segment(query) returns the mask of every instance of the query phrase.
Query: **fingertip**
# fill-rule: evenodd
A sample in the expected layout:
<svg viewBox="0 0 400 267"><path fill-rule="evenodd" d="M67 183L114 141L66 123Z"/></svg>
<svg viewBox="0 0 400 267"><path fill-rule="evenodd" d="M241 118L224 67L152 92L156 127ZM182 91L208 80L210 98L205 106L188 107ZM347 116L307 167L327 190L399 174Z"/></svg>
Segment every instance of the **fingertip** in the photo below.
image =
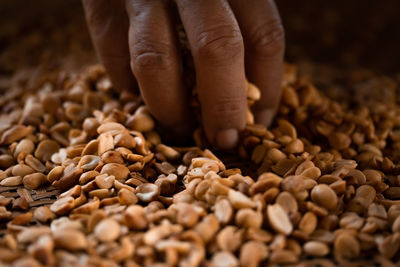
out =
<svg viewBox="0 0 400 267"><path fill-rule="evenodd" d="M268 127L269 126L272 124L274 117L276 113L274 109L266 109L258 111L255 114L255 118L256 122L264 125Z"/></svg>
<svg viewBox="0 0 400 267"><path fill-rule="evenodd" d="M229 128L231 129L223 129L218 131L216 135L216 143L218 147L225 150L227 149L231 149L237 146L238 141L239 139L239 135L238 130L234 128Z"/></svg>

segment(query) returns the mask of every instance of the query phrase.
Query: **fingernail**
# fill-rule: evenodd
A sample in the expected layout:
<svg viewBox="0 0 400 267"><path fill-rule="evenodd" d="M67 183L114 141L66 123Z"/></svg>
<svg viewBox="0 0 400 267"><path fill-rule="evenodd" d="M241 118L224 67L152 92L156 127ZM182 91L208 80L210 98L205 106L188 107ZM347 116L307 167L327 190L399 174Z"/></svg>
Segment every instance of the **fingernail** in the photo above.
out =
<svg viewBox="0 0 400 267"><path fill-rule="evenodd" d="M275 114L275 110L271 109L264 109L266 110L261 110L256 112L255 117L257 123L260 123L265 125L268 127L272 122L274 118Z"/></svg>
<svg viewBox="0 0 400 267"><path fill-rule="evenodd" d="M239 139L239 134L237 129L232 128L230 129L224 129L219 131L216 136L216 141L218 146L222 149L230 149L234 148L237 144Z"/></svg>

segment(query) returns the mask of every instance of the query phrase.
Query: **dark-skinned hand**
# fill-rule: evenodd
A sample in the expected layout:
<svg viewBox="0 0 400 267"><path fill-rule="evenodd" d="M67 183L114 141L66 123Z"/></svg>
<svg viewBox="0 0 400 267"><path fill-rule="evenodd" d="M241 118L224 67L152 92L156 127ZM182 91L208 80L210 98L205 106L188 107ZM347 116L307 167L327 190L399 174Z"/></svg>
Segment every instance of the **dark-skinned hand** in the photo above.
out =
<svg viewBox="0 0 400 267"><path fill-rule="evenodd" d="M254 106L256 122L269 126L280 100L284 47L284 33L278 11L273 0L175 0L179 15L188 38L196 73L196 85L200 100L203 123L208 140L223 149L233 148L238 142L238 130L245 128L247 107L246 92L246 77L261 89L261 98ZM92 38L98 54L107 71L116 90L135 90L137 81L142 96L150 111L160 124L182 132L194 121L190 114L189 99L183 84L180 53L173 21L170 0L83 0L86 17Z"/></svg>

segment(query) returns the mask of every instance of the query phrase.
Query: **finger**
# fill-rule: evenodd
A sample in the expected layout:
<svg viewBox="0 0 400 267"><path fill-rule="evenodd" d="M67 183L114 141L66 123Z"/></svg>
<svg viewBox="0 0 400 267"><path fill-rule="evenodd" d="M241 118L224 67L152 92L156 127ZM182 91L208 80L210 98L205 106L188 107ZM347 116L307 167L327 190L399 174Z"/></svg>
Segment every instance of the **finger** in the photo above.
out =
<svg viewBox="0 0 400 267"><path fill-rule="evenodd" d="M173 129L178 130L185 130L189 119L188 97L186 92L183 88L182 78L176 38L173 30L173 26L167 4L167 1L159 0L148 1L144 0L127 0L126 5L130 22L129 33L129 44L131 59L131 68L137 80L144 100L150 111L160 123Z"/></svg>
<svg viewBox="0 0 400 267"><path fill-rule="evenodd" d="M281 94L281 84L283 72L283 60L285 44L284 41L284 33L279 14L273 0L258 0L252 1L230 0L231 7L234 12L240 26L244 40L245 46L246 75L248 79L259 87L261 92L261 98L254 106L256 121L266 125L270 124L278 106Z"/></svg>
<svg viewBox="0 0 400 267"><path fill-rule="evenodd" d="M240 30L228 3L224 0L177 0L178 9L185 29L194 59L196 74L196 79L205 130L208 139L222 148L228 149L236 145L238 138L238 130L244 128L246 121L246 84L244 70L244 48Z"/></svg>
<svg viewBox="0 0 400 267"><path fill-rule="evenodd" d="M128 18L126 14L123 0L112 1L104 0L82 0L87 22L92 39L98 55L107 72L109 75L115 89L119 91L128 90L137 91L136 83L130 69L130 65L128 41Z"/></svg>

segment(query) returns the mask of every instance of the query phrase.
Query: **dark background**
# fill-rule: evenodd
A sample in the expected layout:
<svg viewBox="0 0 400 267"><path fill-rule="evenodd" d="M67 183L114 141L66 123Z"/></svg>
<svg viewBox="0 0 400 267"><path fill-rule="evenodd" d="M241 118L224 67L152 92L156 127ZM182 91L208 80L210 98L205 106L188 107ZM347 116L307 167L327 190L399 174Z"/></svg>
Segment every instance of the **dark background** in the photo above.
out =
<svg viewBox="0 0 400 267"><path fill-rule="evenodd" d="M300 63L304 62L323 63L344 69L363 67L387 74L399 72L400 68L400 27L400 1L346 0L333 1L319 0L276 0L285 27L287 48L286 58L289 62ZM92 63L96 61L86 28L80 1L76 0L51 1L47 0L1 0L0 5L0 75L7 75L12 73L17 69L32 67L53 68L75 68Z"/></svg>

